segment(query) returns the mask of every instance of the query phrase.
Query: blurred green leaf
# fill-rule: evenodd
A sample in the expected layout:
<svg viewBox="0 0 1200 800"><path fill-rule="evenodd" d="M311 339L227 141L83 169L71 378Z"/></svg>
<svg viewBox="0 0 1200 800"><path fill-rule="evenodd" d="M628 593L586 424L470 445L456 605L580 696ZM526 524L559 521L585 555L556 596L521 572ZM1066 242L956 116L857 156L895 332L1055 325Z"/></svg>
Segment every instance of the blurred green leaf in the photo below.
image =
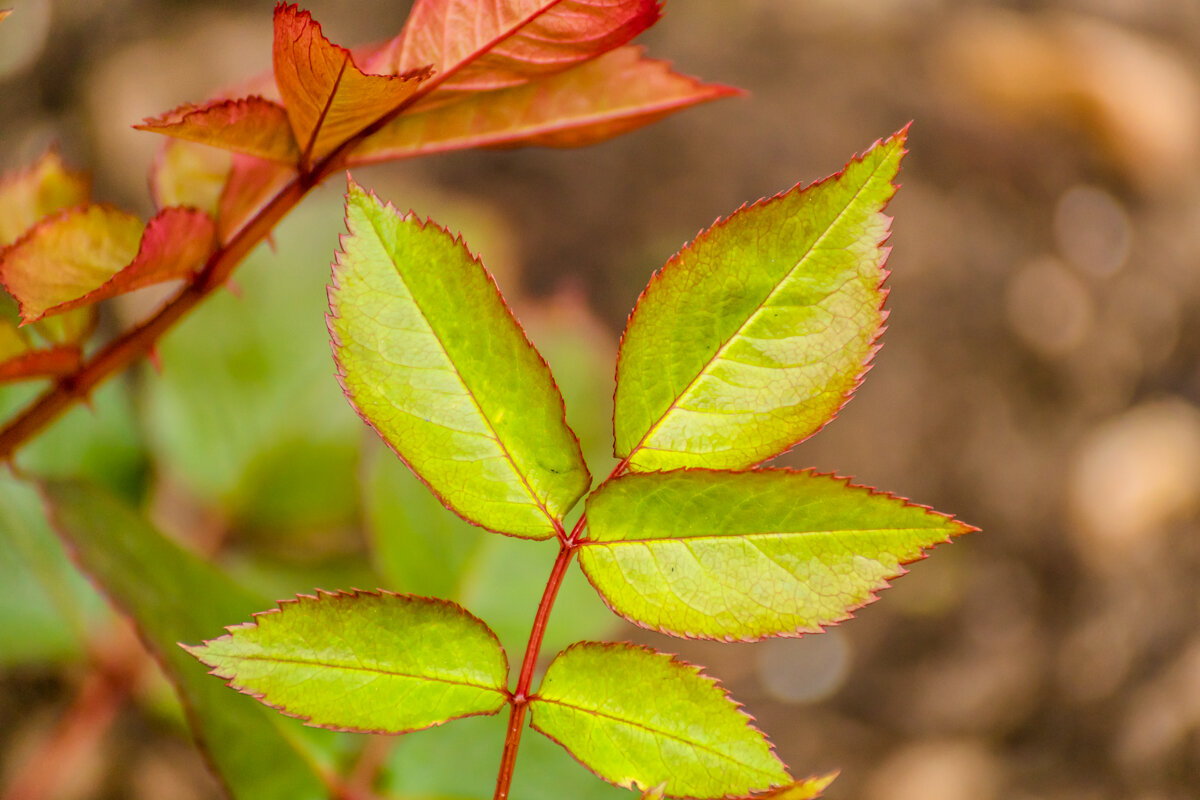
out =
<svg viewBox="0 0 1200 800"><path fill-rule="evenodd" d="M0 472L0 586L4 587L0 594L0 667L37 662L46 663L81 656L88 631L102 629L108 606L83 576L69 562L62 545L45 520L41 500L33 488Z"/></svg>
<svg viewBox="0 0 1200 800"><path fill-rule="evenodd" d="M176 644L180 641L196 641L220 632L222 625L244 619L267 602L233 583L212 566L163 537L135 511L98 489L76 482L48 482L43 485L56 529L69 541L81 566L96 580L116 606L129 613L182 696L196 736L236 800L316 800L329 797L311 753L302 744L301 724L268 710L226 688Z"/></svg>
<svg viewBox="0 0 1200 800"><path fill-rule="evenodd" d="M148 383L147 418L153 452L197 497L225 508L234 521L279 533L353 525L357 515L356 462L362 426L347 406L335 379L323 314L329 257L340 229L340 205L332 195L316 195L290 215L276 233L277 253L266 247L257 250L238 273L235 291L215 294L164 338L160 348L162 374Z"/></svg>

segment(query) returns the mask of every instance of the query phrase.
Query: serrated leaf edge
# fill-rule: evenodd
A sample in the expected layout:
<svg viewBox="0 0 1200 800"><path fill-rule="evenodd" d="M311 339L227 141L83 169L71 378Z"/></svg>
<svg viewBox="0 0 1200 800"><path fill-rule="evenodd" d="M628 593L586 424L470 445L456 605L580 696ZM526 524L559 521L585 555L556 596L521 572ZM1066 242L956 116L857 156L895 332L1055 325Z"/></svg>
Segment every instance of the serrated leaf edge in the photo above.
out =
<svg viewBox="0 0 1200 800"><path fill-rule="evenodd" d="M787 766L777 754L774 742L756 725L757 719L725 687L719 679L704 672L705 667L683 660L678 654L663 652L648 646L628 641L608 642L579 641L557 653L551 663L566 653L579 647L594 646L608 650L629 649L640 650L654 655L667 657L671 663L680 665L718 690L738 714L745 718L747 729L759 734L767 745L769 753L779 764L785 774L789 774ZM573 751L560 741L537 726L531 715L530 726L539 733L557 744L582 766L594 775L612 785L636 791L649 791L656 787L642 785L635 780L631 780L631 786L623 786L602 776L579 758ZM669 787L665 796L681 800L740 800L745 796L728 794L718 797L703 797L670 794ZM537 700L550 703L535 692L529 696L530 705ZM767 787L763 790L779 788L786 785ZM620 722L626 722L620 718L608 717Z"/></svg>
<svg viewBox="0 0 1200 800"><path fill-rule="evenodd" d="M382 431L363 413L346 383L346 372L338 353L343 344L334 327L334 320L340 319L334 293L341 288L338 278L341 256L345 255L345 242L350 236L347 219L347 233L339 234L339 248L331 265L331 279L327 291L328 311L325 319L336 369L335 376L348 402L355 412L438 500L447 509L465 521L484 530L515 538L541 541L564 535L561 518L556 518L536 495L507 448L496 433L491 422L479 406L474 393L460 378L460 382L480 415L487 423L493 439L503 452L534 504L552 524L553 530L542 536L513 533L488 527L468 517L432 486L410 463ZM454 234L427 216L424 221L412 210L402 215L390 201L384 201L372 190L366 190L347 173L348 187L346 199L348 205L350 192L355 187L365 192L370 198L406 221L411 220L423 229L431 227L449 237L455 245L460 246L483 271L528 348L542 366L558 399L559 416L575 447L588 483L564 509L563 519L589 491L594 480L582 456L582 448L577 434L567 423L563 394L546 360L537 349L505 298L492 274L486 267L480 257L469 248L461 233Z"/></svg>
<svg viewBox="0 0 1200 800"><path fill-rule="evenodd" d="M653 274L639 296L628 316L618 346L618 357L614 372L613 409L614 457L621 461L615 473L621 471L630 463L646 440L687 391L694 385L699 376L694 377L632 447L628 455L622 458L616 451L616 393L625 339L644 298L663 276L695 242L719 232L736 216L777 201L794 192L805 192L840 178L852 164L862 161L877 148L897 139L906 140L912 121L886 139L878 139L863 151L852 156L841 170L806 184L800 182L771 196L762 198L752 203L744 203L730 214L718 218L706 228L702 229ZM881 293L879 309L881 318L868 344L868 350L851 385L844 393L840 403L823 423L807 435L777 452L749 465L752 469L787 452L818 433L835 419L853 396L872 367L875 355L882 347L880 340L887 327L886 322L891 312L883 307L891 290L884 286L890 274L887 263L891 248L884 245L890 239L892 217L886 217L887 223L885 231L876 244L882 255L879 266L881 276L876 288ZM709 364L721 353L734 337L730 337L710 358ZM892 179L892 198L901 185ZM901 160L910 151L902 146L899 155ZM880 209L881 215L890 203L890 197Z"/></svg>
<svg viewBox="0 0 1200 800"><path fill-rule="evenodd" d="M724 474L735 475L751 473L783 473L797 475L806 474L814 477L829 478L842 483L847 488L866 491L870 496L878 496L901 502L905 508L921 509L928 515L941 518L955 524L958 529L947 533L946 538L927 547L922 547L917 557L899 562L899 572L883 581L884 585L872 591L865 601L847 608L844 615L833 621L817 626L818 630L803 630L746 637L725 636L717 637L686 631L677 631L644 623L617 611L580 563L579 569L607 607L617 616L643 629L677 638L728 643L752 643L777 638L800 638L807 635L816 635L851 619L857 611L878 601L881 592L892 586L893 582L909 573L905 566L927 559L934 546L950 543L959 536L980 531L977 527L961 521L953 515L935 510L929 506L914 502L903 496L862 484L855 484L852 477L838 475L834 472L822 473L813 468L796 469L783 467L773 467L736 471L693 468L665 471L658 474L689 473ZM612 482L656 473L633 473L611 478L595 491ZM588 539L585 533L578 541L579 546L615 544L613 542L600 542Z"/></svg>
<svg viewBox="0 0 1200 800"><path fill-rule="evenodd" d="M180 642L176 644L210 669L208 673L226 682L226 686L286 716L301 720L305 726L340 732L363 733L382 735L400 735L439 726L454 720L474 716L494 716L507 705L511 696L507 688L510 666L506 651L495 632L482 620L457 603L439 598L393 592L382 589L372 591L353 589L347 591L315 589L315 594L298 594L295 598L277 601L277 608L253 613L252 621L226 626L227 634L210 640L204 640L201 645L190 645ZM501 689L495 690L507 700L500 708L490 712L473 712L454 716L423 726L399 730L373 729L313 723L310 716L291 711L285 707L267 701L265 692L257 692L237 684L236 675L225 674L200 654L206 646L214 642L231 639L239 631L258 627L257 617L283 613L288 606L294 606L311 601L354 599L363 596L381 597L390 596L451 607L478 623L492 638L499 649L505 665L505 675Z"/></svg>

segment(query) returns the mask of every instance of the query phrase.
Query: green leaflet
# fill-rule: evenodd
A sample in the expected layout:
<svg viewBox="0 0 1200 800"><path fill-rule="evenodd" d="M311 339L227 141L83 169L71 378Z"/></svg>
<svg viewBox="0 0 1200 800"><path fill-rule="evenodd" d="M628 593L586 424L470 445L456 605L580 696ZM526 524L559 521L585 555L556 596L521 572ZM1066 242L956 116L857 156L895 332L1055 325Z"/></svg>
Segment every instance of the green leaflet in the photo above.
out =
<svg viewBox="0 0 1200 800"><path fill-rule="evenodd" d="M395 733L417 730L463 716L495 713L506 704L507 661L497 639L484 623L452 602L390 593L323 593L318 597L305 596L280 604L279 609L257 614L253 623L232 627L228 635L186 649L234 687L285 713L305 719L311 725L358 732Z"/></svg>
<svg viewBox="0 0 1200 800"><path fill-rule="evenodd" d="M226 578L214 568L162 536L136 512L95 488L72 482L53 482L42 485L56 528L68 542L81 566L121 609L131 614L144 638L155 651L183 699L195 735L235 800L313 800L330 797L317 769L296 739L299 725L230 692L174 643L183 640L195 640L219 631L223 623L247 616L265 602Z"/></svg>
<svg viewBox="0 0 1200 800"><path fill-rule="evenodd" d="M889 579L906 572L902 565L924 556L922 550L973 528L893 496L849 484L846 480L807 471L765 470L742 473L682 470L672 472L628 475L606 483L587 499L588 533L580 551L580 566L614 611L641 626L680 636L743 641L821 631L822 627L848 618L853 610L873 600Z"/></svg>
<svg viewBox="0 0 1200 800"><path fill-rule="evenodd" d="M618 364L614 422L617 455L635 472L681 468L743 469L777 455L827 424L857 386L882 328L886 248L890 219L881 212L896 189L892 183L904 151L904 130L850 163L842 173L805 188L798 188L742 209L699 236L657 274L641 297L624 333Z"/></svg>
<svg viewBox="0 0 1200 800"><path fill-rule="evenodd" d="M435 225L398 213L351 181L346 208L348 230L334 266L329 322L344 389L358 411L448 506L467 519L491 530L531 538L549 538L591 482L575 437L565 423L562 398L546 366L505 305L488 273L460 241Z"/></svg>
<svg viewBox="0 0 1200 800"><path fill-rule="evenodd" d="M674 797L714 798L759 791L790 782L790 778L766 740L724 690L695 667L649 649L627 644L580 643L568 648L550 664L541 687L529 704L533 727L561 744L586 766L606 780L623 787L647 789L666 782L665 794Z"/></svg>

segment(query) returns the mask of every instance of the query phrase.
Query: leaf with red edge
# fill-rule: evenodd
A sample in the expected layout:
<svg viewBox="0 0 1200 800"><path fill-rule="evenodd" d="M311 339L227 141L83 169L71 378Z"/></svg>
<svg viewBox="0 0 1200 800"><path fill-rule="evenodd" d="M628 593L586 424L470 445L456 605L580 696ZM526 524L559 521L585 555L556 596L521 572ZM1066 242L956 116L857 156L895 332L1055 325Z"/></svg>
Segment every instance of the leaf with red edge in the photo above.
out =
<svg viewBox="0 0 1200 800"><path fill-rule="evenodd" d="M40 319L49 309L79 297L96 288L136 257L144 225L139 218L126 212L105 205L92 205L63 212L42 221L0 255L0 281L19 303L21 316L26 323Z"/></svg>
<svg viewBox="0 0 1200 800"><path fill-rule="evenodd" d="M904 565L924 557L924 551L974 528L898 497L854 485L834 476L778 469L732 472L689 469L626 475L607 482L587 498L588 531L580 547L580 567L613 610L637 625L677 636L738 641L812 633L845 619L906 571Z"/></svg>
<svg viewBox="0 0 1200 800"><path fill-rule="evenodd" d="M561 744L588 768L607 781L626 788L649 788L666 782L666 795L676 797L717 798L765 790L792 782L764 735L752 725L752 721L715 681L694 666L647 648L629 644L581 642L560 653L547 669L542 684L529 703L532 727Z"/></svg>
<svg viewBox="0 0 1200 800"><path fill-rule="evenodd" d="M216 100L199 106L187 104L157 117L149 118L134 127L139 130L159 133L185 140L293 165L298 161L300 153L285 110L281 105L259 96L252 96L234 100Z"/></svg>
<svg viewBox="0 0 1200 800"><path fill-rule="evenodd" d="M596 59L535 82L499 91L468 95L459 101L397 117L355 149L350 163L366 163L476 147L538 145L570 148L595 143L647 124L683 108L736 94L738 90L697 80L672 71L668 63L643 57L640 47L621 47Z"/></svg>
<svg viewBox="0 0 1200 800"><path fill-rule="evenodd" d="M756 795L752 798L746 798L746 800L814 800L822 796L825 790L838 777L840 771L834 771L823 775L810 777L763 794Z"/></svg>
<svg viewBox="0 0 1200 800"><path fill-rule="evenodd" d="M420 72L405 76L364 74L355 64L350 52L324 38L319 25L307 11L301 11L294 5L280 5L276 7L273 55L274 74L292 130L299 145L302 170L323 158L368 126L393 112L412 95L428 74Z"/></svg>
<svg viewBox="0 0 1200 800"><path fill-rule="evenodd" d="M402 33L366 63L370 71L397 75L431 64L438 73L422 91L481 91L512 87L574 66L625 44L657 21L661 13L659 0L449 0L417 0Z"/></svg>
<svg viewBox="0 0 1200 800"><path fill-rule="evenodd" d="M615 452L634 472L682 468L743 469L782 453L829 423L862 380L883 331L887 247L891 219L882 212L897 188L893 182L905 150L906 128L850 162L841 173L742 208L695 238L650 280L627 324L618 359L614 418Z"/></svg>
<svg viewBox="0 0 1200 800"><path fill-rule="evenodd" d="M165 209L149 221L144 230L138 252L133 261L95 289L77 298L47 309L44 314L56 314L96 303L102 300L162 282L188 276L204 265L215 244L215 226L209 215L194 209L173 207Z"/></svg>
<svg viewBox="0 0 1200 800"><path fill-rule="evenodd" d="M34 322L48 314L59 313L142 287L189 274L203 264L215 242L215 227L210 217L195 209L167 208L145 225L133 215L100 204L61 213L39 224L0 256L0 280L18 301L24 322Z"/></svg>
<svg viewBox="0 0 1200 800"><path fill-rule="evenodd" d="M67 170L56 149L51 148L27 169L0 177L0 249L17 240L40 220L57 211L87 203L89 195L89 181L85 174Z"/></svg>

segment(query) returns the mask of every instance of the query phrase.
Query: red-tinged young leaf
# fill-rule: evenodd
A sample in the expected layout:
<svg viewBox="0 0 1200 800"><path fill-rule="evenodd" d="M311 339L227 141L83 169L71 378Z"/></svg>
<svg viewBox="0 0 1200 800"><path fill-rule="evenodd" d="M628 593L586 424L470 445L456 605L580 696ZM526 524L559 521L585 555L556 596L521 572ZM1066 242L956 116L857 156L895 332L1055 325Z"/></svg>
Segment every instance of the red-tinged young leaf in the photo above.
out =
<svg viewBox="0 0 1200 800"><path fill-rule="evenodd" d="M185 140L292 165L298 162L300 154L287 114L282 106L258 95L234 100L216 100L200 106L188 104L134 126L136 129L163 134Z"/></svg>
<svg viewBox="0 0 1200 800"><path fill-rule="evenodd" d="M304 596L280 604L278 609L254 615L254 622L229 628L230 634L186 649L235 688L286 714L304 719L309 725L349 731L393 734L421 729L466 716L494 714L506 705L507 660L497 637L483 622L449 601L394 594L355 592Z"/></svg>
<svg viewBox="0 0 1200 800"><path fill-rule="evenodd" d="M587 499L588 532L580 551L580 566L614 612L641 626L679 636L737 641L812 633L849 617L852 611L869 602L927 548L974 529L951 518L833 476L786 470L727 472L684 470L661 473L632 474L607 482Z"/></svg>
<svg viewBox="0 0 1200 800"><path fill-rule="evenodd" d="M11 9L0 9L0 21L2 21L12 13Z"/></svg>
<svg viewBox="0 0 1200 800"><path fill-rule="evenodd" d="M234 155L233 164L219 199L218 236L221 242L227 242L298 174L296 168L244 155Z"/></svg>
<svg viewBox="0 0 1200 800"><path fill-rule="evenodd" d="M65 375L77 368L82 361L82 350L77 346L65 345L46 349L30 350L16 354L3 355L3 350L14 343L8 341L4 323L0 323L0 383L5 383L37 378Z"/></svg>
<svg viewBox="0 0 1200 800"><path fill-rule="evenodd" d="M630 317L619 354L614 418L616 453L634 472L689 467L744 469L785 451L829 422L860 382L882 333L886 247L890 218L881 213L896 189L892 182L904 153L906 130L877 145L832 178L745 207L700 235L679 253L651 281Z"/></svg>
<svg viewBox="0 0 1200 800"><path fill-rule="evenodd" d="M200 209L214 218L218 218L218 203L230 173L233 162L233 153L177 139L167 139L157 156L151 168L150 185L157 209L162 209L174 206L183 206Z"/></svg>
<svg viewBox="0 0 1200 800"><path fill-rule="evenodd" d="M813 776L763 794L759 794L744 800L814 800L823 796L824 791L840 775L839 770L820 776Z"/></svg>
<svg viewBox="0 0 1200 800"><path fill-rule="evenodd" d="M322 34L320 25L293 4L276 6L273 56L274 74L295 139L299 144L301 170L305 170L367 127L395 110L413 94L427 74L420 72L405 76L364 74L355 64L349 51L330 42Z"/></svg>
<svg viewBox="0 0 1200 800"><path fill-rule="evenodd" d="M38 320L50 309L80 297L101 285L133 260L137 254L144 225L136 216L107 206L92 205L62 212L40 222L18 241L0 254L0 282L19 303L21 316L26 323Z"/></svg>
<svg viewBox="0 0 1200 800"><path fill-rule="evenodd" d="M547 670L541 686L529 704L532 727L558 742L598 776L621 787L649 789L665 782L667 797L720 798L732 795L743 795L790 783L791 778L762 733L752 726L752 721L715 681L693 666L647 648L626 644L583 643L576 644L559 654Z"/></svg>
<svg viewBox="0 0 1200 800"><path fill-rule="evenodd" d="M43 218L58 211L87 203L90 189L89 181L85 175L67 170L56 150L52 148L42 155L36 163L25 170L0 177L0 249L13 243Z"/></svg>
<svg viewBox="0 0 1200 800"><path fill-rule="evenodd" d="M195 209L172 207L163 210L148 222L143 233L138 252L134 260L95 289L75 299L47 309L44 314L56 314L87 306L112 297L162 282L189 276L202 267L215 246L216 226L208 215Z"/></svg>
<svg viewBox="0 0 1200 800"><path fill-rule="evenodd" d="M489 274L461 241L437 226L397 212L351 181L347 196L347 229L333 268L329 324L341 381L350 403L446 505L470 521L494 531L530 538L547 538L561 531L562 519L591 484L576 437L565 423L562 397L546 365L511 314Z"/></svg>
<svg viewBox="0 0 1200 800"><path fill-rule="evenodd" d="M623 45L655 23L660 15L660 0L439 0L417 0L400 35L368 61L368 70L396 75L432 64L436 73L422 94L436 87L439 94L507 88L566 69Z"/></svg>
<svg viewBox="0 0 1200 800"><path fill-rule="evenodd" d="M196 641L219 632L228 620L243 619L265 604L263 599L241 587L208 562L184 550L157 531L139 513L99 489L76 482L53 482L41 485L53 525L69 547L75 560L114 604L133 619L142 638L161 663L183 701L193 733L233 800L327 800L330 796L311 754L302 745L300 725L232 692L205 673L205 669L176 644L180 641Z"/></svg>
<svg viewBox="0 0 1200 800"><path fill-rule="evenodd" d="M621 47L596 59L538 81L500 91L468 95L456 102L398 117L355 149L350 163L367 163L476 147L541 145L559 147L575 147L596 143L644 125L683 108L738 93L735 89L701 82L672 71L668 63L644 58L639 47Z"/></svg>

